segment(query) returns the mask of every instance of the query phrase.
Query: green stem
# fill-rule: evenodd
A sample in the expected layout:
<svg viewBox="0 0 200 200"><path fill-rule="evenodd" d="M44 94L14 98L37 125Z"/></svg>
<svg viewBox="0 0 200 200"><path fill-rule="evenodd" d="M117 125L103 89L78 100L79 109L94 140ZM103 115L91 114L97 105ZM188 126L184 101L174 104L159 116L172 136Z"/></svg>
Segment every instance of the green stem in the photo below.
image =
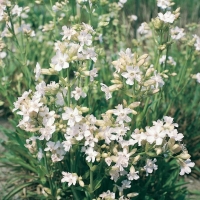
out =
<svg viewBox="0 0 200 200"><path fill-rule="evenodd" d="M93 172L90 167L90 191L91 199L93 199Z"/></svg>
<svg viewBox="0 0 200 200"><path fill-rule="evenodd" d="M68 85L67 98L68 102L67 100L68 106L69 108L70 106L71 92L70 83L70 76L69 71L70 73L69 68L67 68L67 81Z"/></svg>
<svg viewBox="0 0 200 200"><path fill-rule="evenodd" d="M75 200L80 200L80 199L75 191L74 186L71 186L71 191L72 189L73 196Z"/></svg>
<svg viewBox="0 0 200 200"><path fill-rule="evenodd" d="M45 167L47 171L48 175L47 173L47 177L50 187L51 191L51 195L54 196L54 190L52 182L51 177L48 166L47 162L46 153L47 152L43 152L44 158Z"/></svg>

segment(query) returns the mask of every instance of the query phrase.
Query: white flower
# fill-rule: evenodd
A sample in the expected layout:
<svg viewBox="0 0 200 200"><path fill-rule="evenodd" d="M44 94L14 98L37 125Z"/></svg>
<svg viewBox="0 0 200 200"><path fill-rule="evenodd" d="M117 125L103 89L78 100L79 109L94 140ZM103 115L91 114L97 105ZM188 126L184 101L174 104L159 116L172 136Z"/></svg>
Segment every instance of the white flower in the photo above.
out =
<svg viewBox="0 0 200 200"><path fill-rule="evenodd" d="M15 14L19 17L20 16L22 11L22 7L20 7L17 5L15 5L12 10L13 11L11 11L14 16Z"/></svg>
<svg viewBox="0 0 200 200"><path fill-rule="evenodd" d="M108 200L115 199L115 193L111 192L110 191L109 189L107 192L103 192L103 193L99 195L99 197L105 200Z"/></svg>
<svg viewBox="0 0 200 200"><path fill-rule="evenodd" d="M164 82L161 76L159 74L158 75L156 71L154 71L154 76L153 76L150 78L156 82L155 88L156 86L156 89L163 86L164 84Z"/></svg>
<svg viewBox="0 0 200 200"><path fill-rule="evenodd" d="M63 32L60 34L63 35L62 41L63 39L64 41L67 37L68 40L70 40L72 36L76 34L76 31L74 29L70 28L66 27L68 26L63 26L62 28Z"/></svg>
<svg viewBox="0 0 200 200"><path fill-rule="evenodd" d="M116 122L119 122L119 124L123 124L124 120L126 122L130 122L131 120L132 119L128 116L126 115L132 113L132 110L129 108L124 108L124 110L122 104L118 104L120 105L116 106L116 109L113 110L113 114L117 116Z"/></svg>
<svg viewBox="0 0 200 200"><path fill-rule="evenodd" d="M176 26L174 29L171 29L171 38L175 40L179 40L180 39L185 35L184 30L183 28L180 28Z"/></svg>
<svg viewBox="0 0 200 200"><path fill-rule="evenodd" d="M138 66L135 67L131 66L127 66L126 68L127 72L123 72L121 75L125 78L127 79L126 82L128 85L132 85L134 84L134 80L137 80L139 83L141 79L141 72Z"/></svg>
<svg viewBox="0 0 200 200"><path fill-rule="evenodd" d="M169 65L170 63L172 66L176 66L176 62L174 60L170 55L168 58Z"/></svg>
<svg viewBox="0 0 200 200"><path fill-rule="evenodd" d="M39 78L41 73L41 68L39 63L37 61L36 68L34 69L35 77L36 82Z"/></svg>
<svg viewBox="0 0 200 200"><path fill-rule="evenodd" d="M147 137L145 133L142 132L141 134L137 128L131 135L131 136L134 140L133 139L132 145L135 145L133 144L138 143L138 146L141 146L141 143L144 139L145 141Z"/></svg>
<svg viewBox="0 0 200 200"><path fill-rule="evenodd" d="M157 6L163 9L165 9L170 7L170 0L157 0Z"/></svg>
<svg viewBox="0 0 200 200"><path fill-rule="evenodd" d="M85 43L88 47L89 46L92 44L92 38L91 34L90 34L85 31L81 31L79 37L78 35L78 40L79 40L81 45L83 46Z"/></svg>
<svg viewBox="0 0 200 200"><path fill-rule="evenodd" d="M161 145L163 141L163 140L166 136L166 131L162 129L162 127L158 125L157 126L149 127L151 128L146 127L147 134L146 132L147 137L147 141L151 144L155 142L157 146L158 145Z"/></svg>
<svg viewBox="0 0 200 200"><path fill-rule="evenodd" d="M60 92L59 91L56 95L56 102L55 100L56 105L63 106L65 103L63 96L64 95Z"/></svg>
<svg viewBox="0 0 200 200"><path fill-rule="evenodd" d="M79 116L79 112L77 108L74 109L74 110L68 107L65 109L65 113L62 114L62 119L64 120L68 120L68 124L70 127L74 126L76 122L80 122L81 121L83 117L80 115Z"/></svg>
<svg viewBox="0 0 200 200"><path fill-rule="evenodd" d="M76 87L74 91L71 92L71 96L75 98L76 101L80 99L80 97L86 98L84 97L86 97L86 93L83 92L81 88L77 87Z"/></svg>
<svg viewBox="0 0 200 200"><path fill-rule="evenodd" d="M169 61L167 62L173 66L177 65L176 64L176 63L172 57L170 56L169 56L167 61ZM165 64L166 59L166 55L163 55L159 60L160 65L161 64Z"/></svg>
<svg viewBox="0 0 200 200"><path fill-rule="evenodd" d="M177 133L179 132L175 129L173 130L168 132L168 136L171 138L174 138L176 142L177 141L182 141L183 137L184 137L182 133Z"/></svg>
<svg viewBox="0 0 200 200"><path fill-rule="evenodd" d="M192 163L190 159L188 159L184 162L181 162L181 168L180 175L184 175L185 173L188 174L191 172L191 169L189 168L194 167L195 163L193 161Z"/></svg>
<svg viewBox="0 0 200 200"><path fill-rule="evenodd" d="M37 87L35 87L37 92L42 96L45 95L46 83L43 81L41 82L40 83L35 86Z"/></svg>
<svg viewBox="0 0 200 200"><path fill-rule="evenodd" d="M200 73L197 73L196 76L197 82L200 83Z"/></svg>
<svg viewBox="0 0 200 200"><path fill-rule="evenodd" d="M5 52L0 52L0 58L3 59L7 56L7 53Z"/></svg>
<svg viewBox="0 0 200 200"><path fill-rule="evenodd" d="M169 129L170 130L174 129L174 127L178 127L178 124L177 123L173 123L173 118L168 116L164 116L163 119L165 123L163 126L165 129Z"/></svg>
<svg viewBox="0 0 200 200"><path fill-rule="evenodd" d="M147 23L145 22L143 22L140 26L137 31L139 34L144 35L149 33L150 29Z"/></svg>
<svg viewBox="0 0 200 200"><path fill-rule="evenodd" d="M44 140L45 138L48 142L50 138L51 138L53 133L54 133L56 129L55 125L52 126L47 126L43 128L39 128L41 129L39 130L42 135L39 137L39 140Z"/></svg>
<svg viewBox="0 0 200 200"><path fill-rule="evenodd" d="M127 17L131 20L129 21L135 21L139 18L135 15L131 15Z"/></svg>
<svg viewBox="0 0 200 200"><path fill-rule="evenodd" d="M133 165L132 167L131 165L129 174L127 174L128 180L135 180L139 179L138 172L139 174L139 171L135 171L135 169Z"/></svg>
<svg viewBox="0 0 200 200"><path fill-rule="evenodd" d="M112 96L109 90L109 87L106 85L102 83L101 84L101 89L104 93L105 91L106 100L110 99Z"/></svg>
<svg viewBox="0 0 200 200"><path fill-rule="evenodd" d="M159 60L159 62L160 64L164 64L166 60L166 55L163 55Z"/></svg>
<svg viewBox="0 0 200 200"><path fill-rule="evenodd" d="M54 69L57 71L61 71L62 69L69 68L69 63L67 61L68 55L64 53L65 54L61 53L62 52L58 50L57 49L56 54L51 60L52 64L54 65Z"/></svg>
<svg viewBox="0 0 200 200"><path fill-rule="evenodd" d="M91 82L95 80L93 79L98 76L97 72L98 72L97 68L94 68L90 71L89 72L90 80Z"/></svg>
<svg viewBox="0 0 200 200"><path fill-rule="evenodd" d="M39 148L39 150L37 154L37 157L39 161L43 158L43 153L41 148Z"/></svg>
<svg viewBox="0 0 200 200"><path fill-rule="evenodd" d="M114 165L118 167L121 172L122 170L123 172L124 168L128 167L128 164L130 155L127 150L125 147L123 150L123 152L118 152L117 154L116 161L116 165Z"/></svg>
<svg viewBox="0 0 200 200"><path fill-rule="evenodd" d="M197 51L200 51L200 37L196 35L194 35L192 36L196 39L196 43L193 45L195 46Z"/></svg>
<svg viewBox="0 0 200 200"><path fill-rule="evenodd" d="M72 138L74 137L70 136L66 135L68 134L63 135L65 136L66 141L63 141L62 144L64 148L65 151L68 152L69 152L70 149L72 145Z"/></svg>
<svg viewBox="0 0 200 200"><path fill-rule="evenodd" d="M63 182L67 182L68 183L68 187L72 186L70 185L75 185L77 181L78 177L76 173L62 172L63 178L61 180L62 184Z"/></svg>
<svg viewBox="0 0 200 200"><path fill-rule="evenodd" d="M86 155L86 160L89 162L94 162L96 157L98 153L95 151L94 150L92 147L90 147L86 149L85 153L87 156Z"/></svg>
<svg viewBox="0 0 200 200"><path fill-rule="evenodd" d="M161 13L158 13L158 16L160 20L165 22L168 23L173 23L175 19L175 15L170 12L171 11L167 11L165 14Z"/></svg>
<svg viewBox="0 0 200 200"><path fill-rule="evenodd" d="M154 160L148 159L147 158L146 165L145 164L144 168L146 171L146 176L148 176L148 173L152 173L154 171L152 170L157 170L158 168L157 164L156 166L155 163L157 161L154 157Z"/></svg>

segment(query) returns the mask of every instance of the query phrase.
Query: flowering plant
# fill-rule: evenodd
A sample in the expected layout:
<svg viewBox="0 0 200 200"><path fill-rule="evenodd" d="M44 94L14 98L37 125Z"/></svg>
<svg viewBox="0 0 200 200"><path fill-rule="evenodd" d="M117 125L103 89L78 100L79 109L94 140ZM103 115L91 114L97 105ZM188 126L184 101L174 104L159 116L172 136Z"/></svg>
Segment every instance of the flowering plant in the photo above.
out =
<svg viewBox="0 0 200 200"><path fill-rule="evenodd" d="M91 25L95 11L96 1L78 1L76 5L84 7L89 14L89 24L83 22L72 25L64 25L56 30L58 34L52 48L53 55L49 58L49 67L44 66L38 61L34 70L35 76L35 85L31 85L15 102L12 110L15 114L17 123L16 136L18 142L23 150L19 153L21 157L17 163L29 170L33 180L29 179L24 187L32 185L35 197L53 199L133 199L157 198L152 192L161 182L164 186L159 188L158 195L163 198L172 198L173 192L172 182L177 180L178 174L182 175L190 173L195 164L190 160L190 156L183 142L184 135L179 133L178 126L172 117L168 116L172 101L167 87L174 88L174 92L180 92L180 88L186 84L183 78L187 66L176 72L174 68L176 64L175 60L169 55L170 47L175 41L180 40L185 36L184 30L177 27L172 27L180 14L178 9L173 12L158 13L158 17L152 19L151 24L143 23L138 29L138 34L143 35L137 40L155 42L155 51L143 54L141 50L133 51L129 48L120 51L114 58L107 68L102 66L107 58L102 49L102 36L98 33L106 29L108 18L113 14L113 25L118 24L116 17L126 2L121 0L117 3L113 3L109 8L115 8L115 12L103 15L96 31ZM188 63L193 61L188 51L199 51L199 37L195 36L192 46L187 44ZM57 13L61 11L63 6L67 5L67 1L51 5L53 12ZM53 14L54 21L43 27L43 31L53 31L56 25L56 14ZM15 5L11 10L11 14L20 16L23 9ZM170 1L158 1L158 6L164 9L172 5ZM174 176L166 181L163 174L172 172ZM28 29L29 37L34 37L34 31ZM162 107L163 98L170 102ZM199 82L199 72L193 78ZM185 78L191 79L190 73L186 73ZM8 200L14 192L4 198ZM27 161L26 166L20 159ZM148 189L154 183L154 189ZM30 75L26 68L26 74Z"/></svg>

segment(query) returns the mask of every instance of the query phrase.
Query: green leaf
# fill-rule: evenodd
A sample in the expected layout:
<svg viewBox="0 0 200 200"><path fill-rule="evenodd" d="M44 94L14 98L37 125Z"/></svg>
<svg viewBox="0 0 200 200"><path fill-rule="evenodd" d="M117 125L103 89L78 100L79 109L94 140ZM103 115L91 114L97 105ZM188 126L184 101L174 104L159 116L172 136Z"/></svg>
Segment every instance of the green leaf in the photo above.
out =
<svg viewBox="0 0 200 200"><path fill-rule="evenodd" d="M5 200L10 200L11 198L12 197L24 188L32 185L38 183L36 182L30 182L28 183L22 184L18 186L7 195L2 199Z"/></svg>

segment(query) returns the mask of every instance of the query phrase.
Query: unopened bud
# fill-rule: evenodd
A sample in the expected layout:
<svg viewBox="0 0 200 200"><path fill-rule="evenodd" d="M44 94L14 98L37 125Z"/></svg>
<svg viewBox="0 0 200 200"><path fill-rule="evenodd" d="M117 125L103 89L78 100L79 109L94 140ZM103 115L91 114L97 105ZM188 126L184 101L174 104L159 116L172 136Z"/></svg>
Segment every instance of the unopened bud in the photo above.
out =
<svg viewBox="0 0 200 200"><path fill-rule="evenodd" d="M140 155L136 155L138 156L134 157L133 162L133 164L137 162L140 158Z"/></svg>
<svg viewBox="0 0 200 200"><path fill-rule="evenodd" d="M152 19L153 26L154 26L156 30L160 30L162 28L163 22L164 21L162 21L158 18L154 18L156 19Z"/></svg>
<svg viewBox="0 0 200 200"><path fill-rule="evenodd" d="M164 78L168 78L168 77L166 74L162 74L162 75Z"/></svg>
<svg viewBox="0 0 200 200"><path fill-rule="evenodd" d="M175 14L175 19L178 19L180 15L180 13L176 13L178 14Z"/></svg>
<svg viewBox="0 0 200 200"><path fill-rule="evenodd" d="M145 77L146 76L150 76L152 73L152 71L153 73L155 69L152 67L151 67L147 69Z"/></svg>
<svg viewBox="0 0 200 200"><path fill-rule="evenodd" d="M176 76L178 74L176 73L175 72L170 75L172 76Z"/></svg>
<svg viewBox="0 0 200 200"><path fill-rule="evenodd" d="M84 187L84 182L81 180L79 180L79 185L82 187Z"/></svg>
<svg viewBox="0 0 200 200"><path fill-rule="evenodd" d="M166 44L162 44L164 45L161 45L157 48L162 51L166 49Z"/></svg>
<svg viewBox="0 0 200 200"><path fill-rule="evenodd" d="M106 153L102 153L101 157L102 156L104 158L105 158L109 155Z"/></svg>
<svg viewBox="0 0 200 200"><path fill-rule="evenodd" d="M127 195L128 198L134 197L139 195L139 193L130 193L128 194Z"/></svg>
<svg viewBox="0 0 200 200"><path fill-rule="evenodd" d="M173 153L175 153L175 154L181 151L181 147L177 144L175 144L172 148Z"/></svg>
<svg viewBox="0 0 200 200"><path fill-rule="evenodd" d="M85 113L89 111L89 108L85 107L80 107L80 111L83 113Z"/></svg>
<svg viewBox="0 0 200 200"><path fill-rule="evenodd" d="M140 102L134 102L132 103L128 106L128 107L132 109L138 107L140 104Z"/></svg>
<svg viewBox="0 0 200 200"><path fill-rule="evenodd" d="M123 87L123 84L115 84L111 86L109 86L109 91L112 92L117 90Z"/></svg>
<svg viewBox="0 0 200 200"><path fill-rule="evenodd" d="M180 158L185 160L190 158L191 156L190 155L186 153L187 154L183 153L178 156L176 157L180 157Z"/></svg>
<svg viewBox="0 0 200 200"><path fill-rule="evenodd" d="M152 85L156 84L155 83L155 80L151 79L144 82L144 84L145 87Z"/></svg>
<svg viewBox="0 0 200 200"><path fill-rule="evenodd" d="M144 54L137 59L138 61L144 59L145 59L150 55L146 54Z"/></svg>
<svg viewBox="0 0 200 200"><path fill-rule="evenodd" d="M145 59L142 59L135 65L139 67L141 66L145 63Z"/></svg>
<svg viewBox="0 0 200 200"><path fill-rule="evenodd" d="M162 153L162 148L156 148L156 154L158 155Z"/></svg>

